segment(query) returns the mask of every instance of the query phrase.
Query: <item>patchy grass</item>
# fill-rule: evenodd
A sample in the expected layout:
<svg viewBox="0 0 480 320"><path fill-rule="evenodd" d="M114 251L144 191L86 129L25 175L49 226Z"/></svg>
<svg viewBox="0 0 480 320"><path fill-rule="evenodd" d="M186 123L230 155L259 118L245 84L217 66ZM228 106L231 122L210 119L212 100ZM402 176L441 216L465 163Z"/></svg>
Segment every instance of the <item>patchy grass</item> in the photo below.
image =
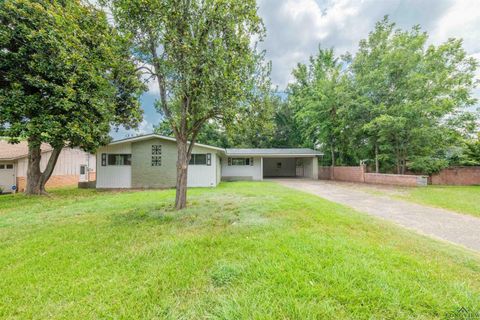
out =
<svg viewBox="0 0 480 320"><path fill-rule="evenodd" d="M418 203L443 208L458 212L472 215L480 217L480 186L429 186L421 188L409 188L404 192L395 197Z"/></svg>
<svg viewBox="0 0 480 320"><path fill-rule="evenodd" d="M440 318L461 307L478 310L480 303L480 258L473 253L417 235L319 198L270 183L222 183L217 189L193 189L189 191L189 208L180 212L172 210L173 191L116 192L99 192L92 190L62 190L53 192L50 198L2 196L0 202L0 318L85 319L97 318L152 319L317 319L321 318L382 319Z"/></svg>

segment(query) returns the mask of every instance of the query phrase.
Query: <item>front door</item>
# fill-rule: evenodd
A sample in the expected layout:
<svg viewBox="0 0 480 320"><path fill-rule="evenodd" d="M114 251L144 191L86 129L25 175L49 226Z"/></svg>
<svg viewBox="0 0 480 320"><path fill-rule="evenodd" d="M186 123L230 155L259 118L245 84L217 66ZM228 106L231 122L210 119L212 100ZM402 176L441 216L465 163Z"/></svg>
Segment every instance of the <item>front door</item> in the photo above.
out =
<svg viewBox="0 0 480 320"><path fill-rule="evenodd" d="M82 182L88 181L88 169L86 165L81 165L80 168L80 175L79 180Z"/></svg>

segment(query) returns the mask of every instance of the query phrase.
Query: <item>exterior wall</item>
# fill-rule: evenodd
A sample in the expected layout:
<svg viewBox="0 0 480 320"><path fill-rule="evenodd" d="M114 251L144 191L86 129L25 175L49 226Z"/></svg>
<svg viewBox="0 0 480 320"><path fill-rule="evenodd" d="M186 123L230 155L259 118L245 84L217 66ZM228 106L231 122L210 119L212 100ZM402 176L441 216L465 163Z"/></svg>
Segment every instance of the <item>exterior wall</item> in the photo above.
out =
<svg viewBox="0 0 480 320"><path fill-rule="evenodd" d="M60 154L54 169L52 176L67 176L80 175L80 165L87 165L92 173L92 170L94 173L96 167L95 160L95 156L87 153L79 149L75 149L65 148ZM28 158L26 157L18 160L17 173L17 177L26 177L28 162ZM51 152L46 152L42 154L40 166L42 171L45 169L49 159L51 155Z"/></svg>
<svg viewBox="0 0 480 320"><path fill-rule="evenodd" d="M175 142L156 138L132 143L132 186L136 188L168 188L175 187L176 183L176 172L177 148ZM187 187L204 187L217 185L216 171L217 163L215 160L216 156L216 151L208 148L194 146L192 153L210 153L212 157L211 165L190 165L188 169L188 174ZM156 144L162 145L162 162L161 166L151 166L151 147Z"/></svg>
<svg viewBox="0 0 480 320"><path fill-rule="evenodd" d="M123 144L107 146L100 148L97 153L97 172L96 170L97 179L96 188L131 188L132 184L131 178L132 174L132 170L131 166L102 166L101 157L102 153L125 154L132 154L131 143L125 143ZM132 157L132 163L133 161L133 155Z"/></svg>
<svg viewBox="0 0 480 320"><path fill-rule="evenodd" d="M77 175L62 175L60 176L51 176L49 180L47 181L46 185L46 189L51 188L56 188L70 186L77 186L79 182L79 176ZM26 187L26 178L24 177L17 177L16 181L17 187L18 192L24 192Z"/></svg>
<svg viewBox="0 0 480 320"><path fill-rule="evenodd" d="M189 165L188 172L187 187L214 187L218 184L217 179L217 162L216 160L217 156L217 152L212 149L202 147L194 146L192 153L205 153L203 154L211 153L211 165Z"/></svg>
<svg viewBox="0 0 480 320"><path fill-rule="evenodd" d="M267 158L263 157L263 177L296 177L296 158ZM281 163L281 168L277 168L277 163Z"/></svg>
<svg viewBox="0 0 480 320"><path fill-rule="evenodd" d="M303 159L304 169L304 177L307 177L311 179L318 179L319 175L318 170L318 161L316 157L312 157L314 158L305 158Z"/></svg>
<svg viewBox="0 0 480 320"><path fill-rule="evenodd" d="M474 166L470 167L457 167L447 168L442 170L437 174L431 175L431 183L434 185L480 185L480 166Z"/></svg>
<svg viewBox="0 0 480 320"><path fill-rule="evenodd" d="M228 166L228 158L221 158L221 168L222 180L230 181L233 180L263 180L262 163L262 157L253 157L253 166Z"/></svg>

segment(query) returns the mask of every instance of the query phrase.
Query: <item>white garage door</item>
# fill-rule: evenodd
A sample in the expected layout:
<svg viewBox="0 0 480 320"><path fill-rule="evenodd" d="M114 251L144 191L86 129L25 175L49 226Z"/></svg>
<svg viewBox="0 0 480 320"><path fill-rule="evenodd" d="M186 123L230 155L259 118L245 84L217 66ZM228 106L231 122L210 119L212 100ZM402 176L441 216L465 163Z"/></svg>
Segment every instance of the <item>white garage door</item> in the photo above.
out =
<svg viewBox="0 0 480 320"><path fill-rule="evenodd" d="M15 177L14 168L13 164L9 163L2 163L4 164L0 164L0 187L3 191L4 192L12 192L12 188L15 184Z"/></svg>

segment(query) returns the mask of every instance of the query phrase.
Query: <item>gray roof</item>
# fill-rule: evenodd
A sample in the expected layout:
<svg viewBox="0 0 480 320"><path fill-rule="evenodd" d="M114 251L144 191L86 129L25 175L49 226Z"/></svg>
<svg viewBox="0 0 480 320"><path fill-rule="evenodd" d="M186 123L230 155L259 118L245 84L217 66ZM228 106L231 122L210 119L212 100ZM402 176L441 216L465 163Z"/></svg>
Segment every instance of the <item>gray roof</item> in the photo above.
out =
<svg viewBox="0 0 480 320"><path fill-rule="evenodd" d="M285 155L289 155L291 156L296 155L300 156L303 155L307 156L307 155L311 156L324 155L321 152L306 148L268 148L260 149L256 148L240 149L231 149L226 149L226 154L230 156L241 155L253 155L268 156Z"/></svg>

